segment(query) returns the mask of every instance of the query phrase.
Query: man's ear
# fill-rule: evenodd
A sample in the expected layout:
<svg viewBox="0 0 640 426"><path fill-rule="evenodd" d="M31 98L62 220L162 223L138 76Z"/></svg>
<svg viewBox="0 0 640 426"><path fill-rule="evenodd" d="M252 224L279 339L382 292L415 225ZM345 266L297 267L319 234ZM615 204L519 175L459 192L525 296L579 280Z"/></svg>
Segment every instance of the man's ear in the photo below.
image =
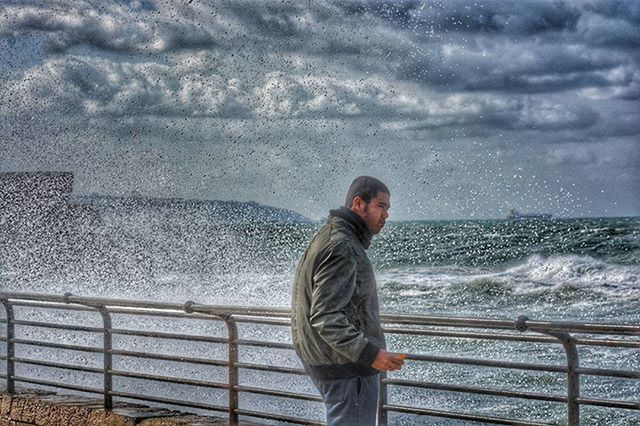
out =
<svg viewBox="0 0 640 426"><path fill-rule="evenodd" d="M358 212L362 211L364 201L361 197L357 196L353 198L351 209Z"/></svg>

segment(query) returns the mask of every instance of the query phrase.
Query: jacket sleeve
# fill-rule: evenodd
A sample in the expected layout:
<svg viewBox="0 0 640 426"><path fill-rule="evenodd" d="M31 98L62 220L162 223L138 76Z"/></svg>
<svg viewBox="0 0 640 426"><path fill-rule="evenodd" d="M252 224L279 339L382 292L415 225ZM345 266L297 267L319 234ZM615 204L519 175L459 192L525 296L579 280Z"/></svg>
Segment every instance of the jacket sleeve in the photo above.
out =
<svg viewBox="0 0 640 426"><path fill-rule="evenodd" d="M357 362L370 366L378 353L379 348L367 340L363 333L348 321L345 310L355 291L357 264L349 246L343 243L334 246L322 254L313 275L313 288L311 298L310 320L313 327L324 341L334 350L347 358L352 362Z"/></svg>

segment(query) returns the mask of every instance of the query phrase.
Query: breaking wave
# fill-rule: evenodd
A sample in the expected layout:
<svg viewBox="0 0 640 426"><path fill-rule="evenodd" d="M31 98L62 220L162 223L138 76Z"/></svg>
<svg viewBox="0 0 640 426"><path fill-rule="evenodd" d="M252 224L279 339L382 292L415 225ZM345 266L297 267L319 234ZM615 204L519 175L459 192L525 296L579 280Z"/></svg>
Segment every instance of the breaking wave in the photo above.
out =
<svg viewBox="0 0 640 426"><path fill-rule="evenodd" d="M586 256L564 255L547 257L535 255L530 257L522 264L508 269L504 272L496 275L499 277L503 277L516 282L527 282L553 286L557 285L590 286L602 286L624 290L640 289L640 265L622 265L609 263Z"/></svg>

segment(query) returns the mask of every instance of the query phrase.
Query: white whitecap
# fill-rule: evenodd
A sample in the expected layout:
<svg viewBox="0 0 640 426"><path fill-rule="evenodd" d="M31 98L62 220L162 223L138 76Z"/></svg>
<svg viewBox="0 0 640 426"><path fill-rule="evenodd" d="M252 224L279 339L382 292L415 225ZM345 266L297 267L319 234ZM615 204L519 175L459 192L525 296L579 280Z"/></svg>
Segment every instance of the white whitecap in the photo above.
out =
<svg viewBox="0 0 640 426"><path fill-rule="evenodd" d="M547 257L537 255L529 257L523 264L508 269L499 275L509 277L515 280L550 285L598 286L613 287L624 289L640 289L640 265L625 265L611 264L587 256L569 255L563 255Z"/></svg>

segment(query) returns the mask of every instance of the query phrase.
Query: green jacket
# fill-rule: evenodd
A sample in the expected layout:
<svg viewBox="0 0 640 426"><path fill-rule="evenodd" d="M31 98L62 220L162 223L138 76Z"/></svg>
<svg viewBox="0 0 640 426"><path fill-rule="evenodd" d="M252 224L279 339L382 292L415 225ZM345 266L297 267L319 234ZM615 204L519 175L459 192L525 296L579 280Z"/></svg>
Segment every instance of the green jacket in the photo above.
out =
<svg viewBox="0 0 640 426"><path fill-rule="evenodd" d="M372 236L365 223L356 213L344 207L331 211L328 221L314 237L299 263L296 272L293 288L291 323L294 347L309 374L320 379L335 379L371 375L378 371L370 367L380 348L385 348L385 341L380 322L378 295L373 269L366 253Z"/></svg>

